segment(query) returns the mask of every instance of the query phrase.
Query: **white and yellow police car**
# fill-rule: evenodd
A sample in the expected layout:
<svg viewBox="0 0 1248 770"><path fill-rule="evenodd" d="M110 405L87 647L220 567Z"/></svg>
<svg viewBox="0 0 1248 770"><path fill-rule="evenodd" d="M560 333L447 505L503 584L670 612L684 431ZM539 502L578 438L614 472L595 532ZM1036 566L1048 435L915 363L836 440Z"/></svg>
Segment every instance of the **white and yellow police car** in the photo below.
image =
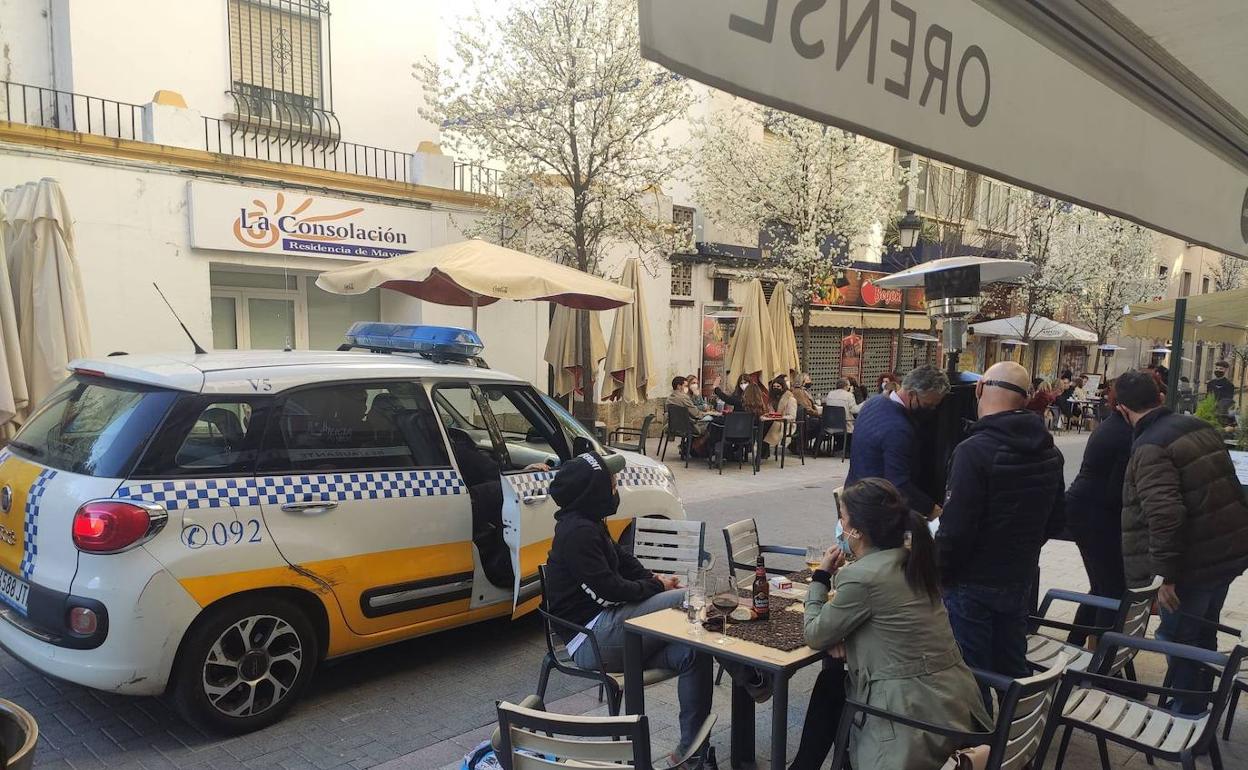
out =
<svg viewBox="0 0 1248 770"><path fill-rule="evenodd" d="M536 606L537 566L544 561L553 531L555 506L547 493L552 467L585 450L606 450L561 407L518 378L482 367L475 333L449 328L357 323L349 337L357 350L229 352L181 356L130 355L73 362L69 378L45 401L0 456L0 646L45 674L103 690L138 695L169 694L189 720L234 733L278 721L307 684L319 661L477 621L523 613ZM621 507L608 523L617 538L635 516L685 517L668 469L643 455L627 453L627 467L619 476Z"/></svg>

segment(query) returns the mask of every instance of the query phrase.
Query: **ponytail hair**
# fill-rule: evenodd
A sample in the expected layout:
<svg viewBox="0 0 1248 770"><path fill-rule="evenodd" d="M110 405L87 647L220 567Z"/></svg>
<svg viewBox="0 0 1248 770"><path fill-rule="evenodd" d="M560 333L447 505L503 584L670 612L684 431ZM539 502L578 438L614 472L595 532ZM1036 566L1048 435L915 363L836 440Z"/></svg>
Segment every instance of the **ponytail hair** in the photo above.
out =
<svg viewBox="0 0 1248 770"><path fill-rule="evenodd" d="M921 514L910 509L894 485L883 478L867 478L845 488L841 495L850 525L865 534L874 546L881 549L909 548L904 564L906 583L917 593L925 593L932 602L939 600L940 594L934 543L927 521Z"/></svg>

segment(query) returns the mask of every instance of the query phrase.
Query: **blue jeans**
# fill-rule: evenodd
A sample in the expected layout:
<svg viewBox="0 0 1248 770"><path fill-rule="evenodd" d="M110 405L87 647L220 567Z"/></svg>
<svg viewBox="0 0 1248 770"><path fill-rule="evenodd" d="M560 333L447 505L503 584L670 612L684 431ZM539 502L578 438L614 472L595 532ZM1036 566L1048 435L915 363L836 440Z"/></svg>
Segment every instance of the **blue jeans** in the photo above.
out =
<svg viewBox="0 0 1248 770"><path fill-rule="evenodd" d="M713 693L713 658L684 644L670 643L646 635L642 640L642 654L645 667L671 670L680 674L677 685L680 708L681 750L686 748L710 713ZM624 671L624 624L628 619L645 615L665 608L680 608L684 600L684 590L668 590L655 595L643 601L603 610L592 630L603 658L601 664L607 672L617 673ZM596 668L599 662L594 659L593 646L586 641L572 655L574 661L582 667ZM724 669L735 678L744 676L747 681L754 672L749 668L732 662L724 662Z"/></svg>
<svg viewBox="0 0 1248 770"><path fill-rule="evenodd" d="M1232 579L1220 583L1203 586L1175 585L1181 608L1177 613L1160 609L1160 624L1156 633L1157 639L1213 650L1217 649L1215 624L1220 622L1220 616ZM1170 657L1167 678L1172 688L1208 692L1213 688L1213 674L1203 666L1193 661ZM1174 708L1178 713L1193 714L1203 713L1209 702L1198 699L1177 699ZM1209 621L1203 624L1193 617Z"/></svg>
<svg viewBox="0 0 1248 770"><path fill-rule="evenodd" d="M1032 586L1024 584L994 586L959 584L945 588L943 597L952 630L966 664L971 667L990 671L1013 678L1024 678L1032 673L1026 658L1027 619L1032 598Z"/></svg>

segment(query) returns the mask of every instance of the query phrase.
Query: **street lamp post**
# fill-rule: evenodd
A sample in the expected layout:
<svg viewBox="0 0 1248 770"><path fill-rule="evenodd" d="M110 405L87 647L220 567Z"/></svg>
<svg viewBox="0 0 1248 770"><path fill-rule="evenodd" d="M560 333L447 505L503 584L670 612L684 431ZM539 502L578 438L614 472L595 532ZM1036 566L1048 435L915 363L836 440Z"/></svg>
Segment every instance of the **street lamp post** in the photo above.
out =
<svg viewBox="0 0 1248 770"><path fill-rule="evenodd" d="M918 242L922 226L922 220L913 209L909 209L898 223L899 240L899 247L909 252L913 258L913 250ZM908 298L907 289L901 288L900 293L899 322L896 360L894 364L894 370L900 365L900 353L901 339L905 332L905 318ZM911 265L903 265L904 268Z"/></svg>

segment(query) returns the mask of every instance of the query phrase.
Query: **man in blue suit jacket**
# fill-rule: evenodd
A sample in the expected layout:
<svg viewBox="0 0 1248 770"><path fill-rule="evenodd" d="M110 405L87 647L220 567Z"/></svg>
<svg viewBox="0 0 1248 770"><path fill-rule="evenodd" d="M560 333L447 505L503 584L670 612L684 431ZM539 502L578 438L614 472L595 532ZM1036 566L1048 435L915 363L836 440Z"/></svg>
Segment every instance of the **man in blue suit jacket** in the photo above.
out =
<svg viewBox="0 0 1248 770"><path fill-rule="evenodd" d="M943 371L931 366L922 366L912 370L903 378L900 390L875 396L863 404L855 422L850 464L846 486L867 477L884 477L900 490L911 508L930 519L939 514L939 504L916 484L919 443L911 417L912 412L935 409L950 390L949 380Z"/></svg>

